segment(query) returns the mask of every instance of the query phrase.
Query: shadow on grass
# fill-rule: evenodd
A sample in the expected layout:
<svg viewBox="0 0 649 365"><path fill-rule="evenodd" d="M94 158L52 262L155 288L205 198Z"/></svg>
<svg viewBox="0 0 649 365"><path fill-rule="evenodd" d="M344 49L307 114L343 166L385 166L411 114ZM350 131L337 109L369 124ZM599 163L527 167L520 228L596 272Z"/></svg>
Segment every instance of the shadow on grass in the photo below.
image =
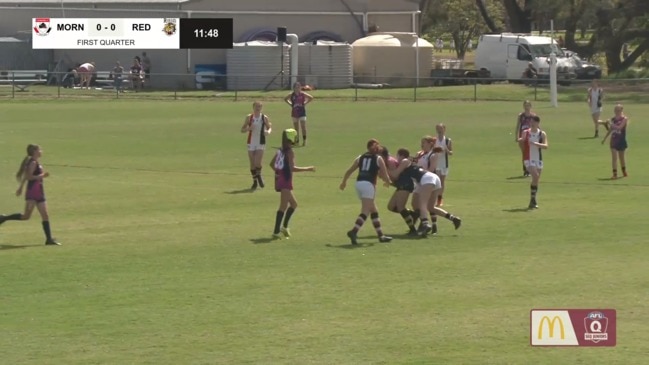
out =
<svg viewBox="0 0 649 365"><path fill-rule="evenodd" d="M226 191L225 194L235 195L238 194L252 193L255 192L255 189L246 188L248 189L243 189L230 191Z"/></svg>
<svg viewBox="0 0 649 365"><path fill-rule="evenodd" d="M515 180L526 179L530 177L531 176L518 175L520 176L515 176L507 177L506 180Z"/></svg>
<svg viewBox="0 0 649 365"><path fill-rule="evenodd" d="M1 250L22 249L31 247L35 247L36 246L30 245L16 245L4 244L0 244L0 250Z"/></svg>
<svg viewBox="0 0 649 365"><path fill-rule="evenodd" d="M284 241L283 240L272 238L274 237L264 237L260 238L256 238L250 239L251 242L255 244L265 244L275 242L275 241L278 242Z"/></svg>
<svg viewBox="0 0 649 365"><path fill-rule="evenodd" d="M511 209L503 209L504 212L515 213L525 212L529 212L533 210L534 209L526 208L513 208Z"/></svg>
<svg viewBox="0 0 649 365"><path fill-rule="evenodd" d="M576 139L581 140L588 140L597 139L600 137L591 136L593 137L579 137Z"/></svg>
<svg viewBox="0 0 649 365"><path fill-rule="evenodd" d="M337 245L327 244L324 246L331 248L348 249L352 249L365 248L372 247L376 245L376 243L362 243L360 242L356 245L349 244Z"/></svg>

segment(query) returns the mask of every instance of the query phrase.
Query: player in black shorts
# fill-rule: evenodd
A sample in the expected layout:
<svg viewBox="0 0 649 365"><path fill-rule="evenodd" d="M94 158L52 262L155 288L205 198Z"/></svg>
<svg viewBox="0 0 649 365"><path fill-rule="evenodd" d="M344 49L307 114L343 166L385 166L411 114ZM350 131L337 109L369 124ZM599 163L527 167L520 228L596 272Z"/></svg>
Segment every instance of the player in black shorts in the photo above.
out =
<svg viewBox="0 0 649 365"><path fill-rule="evenodd" d="M397 175L395 172L400 162L394 157L389 155L389 152L387 148L383 147L382 153L381 153L386 165L392 184L396 189L390 199L387 206L389 211L400 214L409 228L409 234L413 235L417 233L415 225L415 220L413 219L414 211L410 210L406 208L408 199L414 188L414 183L412 179L405 174Z"/></svg>

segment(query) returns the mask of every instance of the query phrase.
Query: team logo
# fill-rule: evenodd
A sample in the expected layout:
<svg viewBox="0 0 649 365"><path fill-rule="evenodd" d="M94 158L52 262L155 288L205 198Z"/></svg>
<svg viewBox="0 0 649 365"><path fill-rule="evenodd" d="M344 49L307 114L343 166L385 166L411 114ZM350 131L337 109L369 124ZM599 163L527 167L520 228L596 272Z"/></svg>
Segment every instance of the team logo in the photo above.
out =
<svg viewBox="0 0 649 365"><path fill-rule="evenodd" d="M170 36L176 33L177 28L176 25L176 19L172 18L165 18L164 21L164 25L163 30L166 34Z"/></svg>
<svg viewBox="0 0 649 365"><path fill-rule="evenodd" d="M36 34L40 36L45 36L49 34L52 29L51 25L50 24L50 18L36 18L34 21L34 26L33 28Z"/></svg>
<svg viewBox="0 0 649 365"><path fill-rule="evenodd" d="M560 340L565 340L565 329L564 324L560 317L555 315L551 320L549 316L543 316L541 319L538 330L537 339L544 339L544 328L545 328L544 324L547 323L547 327L548 331L547 332L548 338L555 338L555 333ZM559 331L555 332L555 328ZM558 327L554 327L558 325Z"/></svg>
<svg viewBox="0 0 649 365"><path fill-rule="evenodd" d="M608 340L608 335L607 331L608 325L608 319L603 312L595 311L588 314L584 319L584 326L585 330L584 339L587 341L591 341L595 343Z"/></svg>

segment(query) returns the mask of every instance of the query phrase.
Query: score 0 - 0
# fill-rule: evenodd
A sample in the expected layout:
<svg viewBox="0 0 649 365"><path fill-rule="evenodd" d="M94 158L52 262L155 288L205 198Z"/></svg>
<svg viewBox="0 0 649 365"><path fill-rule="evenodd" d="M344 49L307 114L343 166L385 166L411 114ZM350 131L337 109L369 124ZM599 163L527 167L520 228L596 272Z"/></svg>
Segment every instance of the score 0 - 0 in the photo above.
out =
<svg viewBox="0 0 649 365"><path fill-rule="evenodd" d="M119 37L123 36L124 32L123 27L123 21L120 19L93 19L89 21L89 26L88 35L92 37Z"/></svg>

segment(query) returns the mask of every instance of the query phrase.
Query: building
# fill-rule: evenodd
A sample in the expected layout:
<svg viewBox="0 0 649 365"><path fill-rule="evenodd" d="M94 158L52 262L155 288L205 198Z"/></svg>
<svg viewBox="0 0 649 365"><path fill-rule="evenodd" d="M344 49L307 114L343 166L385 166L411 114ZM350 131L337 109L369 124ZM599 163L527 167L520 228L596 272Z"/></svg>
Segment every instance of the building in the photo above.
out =
<svg viewBox="0 0 649 365"><path fill-rule="evenodd" d="M273 37L278 27L286 27L288 32L297 34L301 40L330 39L351 43L366 34L369 28L376 24L382 31L412 32L418 30L418 0L249 0L243 1L221 0L26 0L0 1L0 37L13 37L21 39L31 39L32 18L112 18L221 17L234 19L234 42L240 42ZM153 77L151 82L154 87L194 88L196 70L208 66L223 73L225 61L225 50L141 50L147 52L151 60ZM53 50L50 69L60 71L79 63L94 61L97 65L98 70L110 70L118 59L126 68L141 51L127 50Z"/></svg>

